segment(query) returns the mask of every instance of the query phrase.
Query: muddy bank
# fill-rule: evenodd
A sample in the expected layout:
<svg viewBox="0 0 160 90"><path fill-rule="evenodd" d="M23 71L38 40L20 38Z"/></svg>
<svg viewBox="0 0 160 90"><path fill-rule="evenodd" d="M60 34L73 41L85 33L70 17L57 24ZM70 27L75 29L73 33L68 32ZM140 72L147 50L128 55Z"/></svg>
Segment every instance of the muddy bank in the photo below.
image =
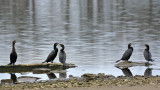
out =
<svg viewBox="0 0 160 90"><path fill-rule="evenodd" d="M155 86L160 85L160 77L158 76L153 76L149 77L139 76L130 77L121 76L115 77L111 75L105 75L102 73L101 73L97 75L95 74L85 74L78 78L74 77L70 77L69 79L61 80L44 81L37 82L33 83L25 83L9 84L2 84L0 85L0 89L4 90L5 89L16 89L14 90L21 89L45 89L62 88L67 88L84 87L104 87L102 86L109 87L113 87L130 86L128 87L133 86L150 85L151 85Z"/></svg>

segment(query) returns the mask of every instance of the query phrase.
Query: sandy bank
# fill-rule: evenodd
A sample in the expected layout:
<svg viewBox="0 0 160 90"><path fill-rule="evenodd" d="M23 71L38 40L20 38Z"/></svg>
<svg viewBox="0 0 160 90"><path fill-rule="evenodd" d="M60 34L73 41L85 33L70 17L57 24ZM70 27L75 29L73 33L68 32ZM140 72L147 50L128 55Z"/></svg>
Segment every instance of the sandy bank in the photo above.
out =
<svg viewBox="0 0 160 90"><path fill-rule="evenodd" d="M54 88L46 89L42 89L45 90L160 90L160 86L156 85L157 86L149 85L145 85L141 86L134 86L130 87L128 86L124 86L116 87L118 86L112 87L107 87L103 86L99 87L100 86L94 87L84 87L70 88L60 88L52 89Z"/></svg>

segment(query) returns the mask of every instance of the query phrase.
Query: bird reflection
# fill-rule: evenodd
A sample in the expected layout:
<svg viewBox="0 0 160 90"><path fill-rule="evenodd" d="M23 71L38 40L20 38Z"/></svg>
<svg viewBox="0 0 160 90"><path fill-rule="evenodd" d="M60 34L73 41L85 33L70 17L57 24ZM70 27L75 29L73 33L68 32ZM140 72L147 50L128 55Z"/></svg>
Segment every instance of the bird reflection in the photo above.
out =
<svg viewBox="0 0 160 90"><path fill-rule="evenodd" d="M13 81L13 83L16 83L17 81L17 75L16 77L15 73L10 73L11 77L10 77Z"/></svg>
<svg viewBox="0 0 160 90"><path fill-rule="evenodd" d="M52 73L48 73L47 75L49 79L53 79L57 78L55 74L51 72Z"/></svg>
<svg viewBox="0 0 160 90"><path fill-rule="evenodd" d="M147 77L152 76L152 68L147 68L144 73L144 76Z"/></svg>
<svg viewBox="0 0 160 90"><path fill-rule="evenodd" d="M132 77L133 76L131 72L128 68L123 68L121 69L125 76L128 77ZM120 68L119 67L119 69L120 69Z"/></svg>
<svg viewBox="0 0 160 90"><path fill-rule="evenodd" d="M67 73L65 72L61 72L63 73L59 73L59 78L66 78L67 77Z"/></svg>

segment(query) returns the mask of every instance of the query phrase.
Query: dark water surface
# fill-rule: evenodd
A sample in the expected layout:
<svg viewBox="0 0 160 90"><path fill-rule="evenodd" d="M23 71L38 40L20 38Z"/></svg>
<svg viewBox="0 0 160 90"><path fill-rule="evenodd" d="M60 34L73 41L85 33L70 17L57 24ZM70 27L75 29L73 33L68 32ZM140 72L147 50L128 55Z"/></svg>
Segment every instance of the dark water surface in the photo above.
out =
<svg viewBox="0 0 160 90"><path fill-rule="evenodd" d="M11 51L11 45L13 40L17 40L16 49L18 54L18 58L16 64L26 64L39 63L44 61L52 49L55 42L62 43L64 44L66 48L65 50L67 54L67 62L75 64L79 67L76 68L68 69L66 75L80 76L85 73L102 73L116 75L114 76L126 75L122 72L127 70L121 70L115 67L114 66L116 60L120 59L122 55L127 48L127 44L131 42L134 49L133 56L129 59L132 61L145 61L143 56L144 44L149 44L151 49L152 56L155 61L149 68L153 68L152 75L160 75L160 51L160 0L1 0L0 3L0 65L5 65L9 63L9 55ZM145 71L148 67L138 66L129 68L133 75L144 75ZM37 76L42 78L42 80L49 79L46 74L36 75L28 72L27 76ZM0 73L0 80L3 79L10 78L10 74L6 73ZM24 76L20 73L14 74L18 76ZM58 57L53 62L59 62ZM57 73L56 75L58 78L59 76ZM60 49L60 46L57 47Z"/></svg>

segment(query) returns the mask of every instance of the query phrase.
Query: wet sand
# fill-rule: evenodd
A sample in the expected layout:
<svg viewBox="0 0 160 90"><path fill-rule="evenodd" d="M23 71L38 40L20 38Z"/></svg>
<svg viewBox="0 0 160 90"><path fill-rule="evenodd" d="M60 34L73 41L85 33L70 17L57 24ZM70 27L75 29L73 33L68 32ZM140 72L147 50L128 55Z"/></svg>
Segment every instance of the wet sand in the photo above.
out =
<svg viewBox="0 0 160 90"><path fill-rule="evenodd" d="M149 85L145 85L141 86L134 86L130 87L128 86L114 87L104 87L106 86L100 87L84 87L70 88L62 88L64 89L60 88L52 89L54 88L48 89L42 89L45 90L160 90L160 86L156 85L157 86Z"/></svg>

